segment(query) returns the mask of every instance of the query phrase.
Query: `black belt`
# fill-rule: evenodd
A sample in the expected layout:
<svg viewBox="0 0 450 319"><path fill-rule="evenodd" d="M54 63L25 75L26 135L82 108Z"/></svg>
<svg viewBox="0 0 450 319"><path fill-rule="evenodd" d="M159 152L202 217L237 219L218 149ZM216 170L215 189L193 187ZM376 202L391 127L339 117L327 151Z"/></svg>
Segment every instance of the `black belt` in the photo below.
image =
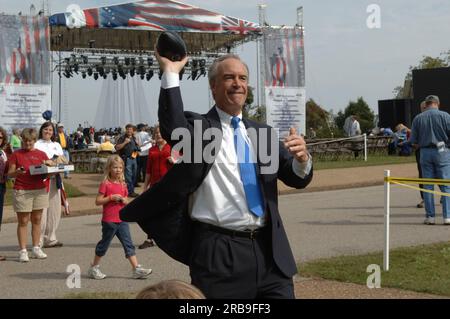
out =
<svg viewBox="0 0 450 319"><path fill-rule="evenodd" d="M203 230L206 230L235 237L239 237L243 238L254 239L262 235L266 227L260 228L253 230L242 230L244 231L234 230L224 228L210 224L196 221L194 221L194 224L199 228Z"/></svg>

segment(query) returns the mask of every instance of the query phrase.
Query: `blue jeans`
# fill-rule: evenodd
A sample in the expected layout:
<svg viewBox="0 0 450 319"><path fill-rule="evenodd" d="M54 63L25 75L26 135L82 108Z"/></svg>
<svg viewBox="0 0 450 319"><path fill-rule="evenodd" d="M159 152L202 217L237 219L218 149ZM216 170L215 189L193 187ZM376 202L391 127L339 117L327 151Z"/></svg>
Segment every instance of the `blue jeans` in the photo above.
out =
<svg viewBox="0 0 450 319"><path fill-rule="evenodd" d="M64 157L69 161L70 161L70 155L69 151L64 149L63 152ZM64 173L64 177L67 178L69 175L69 171L65 171Z"/></svg>
<svg viewBox="0 0 450 319"><path fill-rule="evenodd" d="M0 183L0 227L2 223L3 210L4 202L4 198L6 190L6 184L4 183Z"/></svg>
<svg viewBox="0 0 450 319"><path fill-rule="evenodd" d="M125 178L127 185L128 190L128 194L130 194L134 193L134 185L136 184L137 168L137 159L128 158L126 159L125 170Z"/></svg>
<svg viewBox="0 0 450 319"><path fill-rule="evenodd" d="M447 147L443 152L439 152L437 148L420 148L420 163L421 165L423 178L450 179L450 151ZM426 217L435 217L434 194L424 192L424 198ZM450 198L446 196L442 196L442 206L443 218L449 218ZM450 186L446 185L439 185L441 192L446 193L450 193ZM430 185L424 184L424 188L428 190L434 190L434 185Z"/></svg>
<svg viewBox="0 0 450 319"><path fill-rule="evenodd" d="M114 236L117 236L123 247L125 252L125 257L128 258L136 255L134 245L132 241L128 223L124 222L118 223L102 222L102 238L96 246L95 253L98 257L103 257L106 253Z"/></svg>

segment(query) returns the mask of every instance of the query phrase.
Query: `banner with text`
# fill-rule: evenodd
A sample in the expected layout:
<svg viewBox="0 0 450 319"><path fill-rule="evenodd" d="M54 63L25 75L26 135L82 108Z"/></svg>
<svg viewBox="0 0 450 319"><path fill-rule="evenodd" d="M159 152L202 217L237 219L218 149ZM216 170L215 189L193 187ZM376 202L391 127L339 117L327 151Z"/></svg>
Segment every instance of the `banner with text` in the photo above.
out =
<svg viewBox="0 0 450 319"><path fill-rule="evenodd" d="M264 28L265 76L264 82L265 90L265 99L267 119L267 123L275 128L279 133L279 137L282 138L289 132L289 127L297 127L297 134L305 134L305 124L306 120L305 107L306 102L305 89L305 63L304 34L302 28L297 27L293 28Z"/></svg>
<svg viewBox="0 0 450 319"><path fill-rule="evenodd" d="M267 124L273 127L278 132L280 140L289 134L290 127L296 128L298 134L305 134L306 124L305 107L306 101L305 88L297 88L265 87L266 103L266 112Z"/></svg>
<svg viewBox="0 0 450 319"><path fill-rule="evenodd" d="M33 16L16 16L0 14L0 83L13 84L27 84L50 85L51 80L50 71L50 31L47 17Z"/></svg>
<svg viewBox="0 0 450 319"><path fill-rule="evenodd" d="M10 132L14 128L18 128L33 127L38 129L39 127L44 121L42 113L50 108L51 104L51 85L13 85L0 83L0 116L1 114L0 125Z"/></svg>

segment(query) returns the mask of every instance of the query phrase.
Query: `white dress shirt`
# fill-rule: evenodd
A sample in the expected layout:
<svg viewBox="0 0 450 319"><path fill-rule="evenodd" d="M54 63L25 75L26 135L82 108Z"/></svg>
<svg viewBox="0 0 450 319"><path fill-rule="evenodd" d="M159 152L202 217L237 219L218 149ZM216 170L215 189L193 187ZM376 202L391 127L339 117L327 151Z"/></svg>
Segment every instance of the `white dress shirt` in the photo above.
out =
<svg viewBox="0 0 450 319"><path fill-rule="evenodd" d="M200 186L190 197L190 210L191 218L198 221L211 224L225 228L236 230L255 229L264 226L266 214L261 217L255 216L248 208L243 185L240 175L234 143L234 130L230 123L233 116L226 113L216 106L216 109L219 115L222 131L222 138L221 147L213 164L210 170ZM165 89L179 87L179 76L175 73L164 73L162 77L161 87ZM310 172L312 165L311 157L307 163L300 163L294 159L293 164L293 170L298 176L303 178ZM239 121L239 128L242 132L245 139L249 142L246 129L242 121ZM248 142L251 152L253 152L252 144ZM242 119L242 113L238 116Z"/></svg>
<svg viewBox="0 0 450 319"><path fill-rule="evenodd" d="M37 149L42 151L46 153L49 159L52 159L55 155L59 156L63 156L63 152L62 148L60 144L56 142L52 142L51 140L47 141L42 139L40 139L35 143L34 147Z"/></svg>

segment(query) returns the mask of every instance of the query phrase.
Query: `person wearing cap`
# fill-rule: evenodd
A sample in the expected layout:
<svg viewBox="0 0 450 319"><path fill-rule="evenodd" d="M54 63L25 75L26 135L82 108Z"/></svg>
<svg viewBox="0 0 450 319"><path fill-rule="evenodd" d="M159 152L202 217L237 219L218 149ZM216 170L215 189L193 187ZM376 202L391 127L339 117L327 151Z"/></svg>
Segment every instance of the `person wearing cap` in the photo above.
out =
<svg viewBox="0 0 450 319"><path fill-rule="evenodd" d="M64 131L64 126L62 123L58 123L57 126L57 130L56 141L60 144L63 151L63 156L67 159L65 160L70 161L70 155L69 151L72 147L72 143L70 138ZM65 180L70 178L68 170L64 172L64 176Z"/></svg>
<svg viewBox="0 0 450 319"><path fill-rule="evenodd" d="M412 129L410 142L420 149L420 162L423 178L440 179L450 179L450 151L448 147L450 142L449 140L450 132L450 114L439 110L440 101L438 96L432 95L426 97L424 111L415 117L412 124ZM434 195L425 191L424 197L426 216L424 223L430 225L435 225L435 214ZM444 225L450 225L450 197L443 196L442 204L443 218ZM450 186L444 185L439 185L441 192L446 193L450 193ZM424 189L433 191L435 185L424 185Z"/></svg>

